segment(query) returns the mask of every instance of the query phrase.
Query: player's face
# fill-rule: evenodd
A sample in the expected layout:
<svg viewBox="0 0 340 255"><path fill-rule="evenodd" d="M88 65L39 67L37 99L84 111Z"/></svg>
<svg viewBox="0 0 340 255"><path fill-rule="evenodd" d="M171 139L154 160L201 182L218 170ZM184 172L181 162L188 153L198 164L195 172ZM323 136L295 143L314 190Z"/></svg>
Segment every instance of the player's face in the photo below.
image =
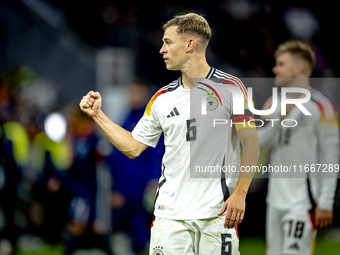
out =
<svg viewBox="0 0 340 255"><path fill-rule="evenodd" d="M278 86L288 86L295 77L296 79L297 71L297 64L291 53L287 52L280 54L276 59L276 63L272 70L275 76L275 85Z"/></svg>
<svg viewBox="0 0 340 255"><path fill-rule="evenodd" d="M160 52L163 56L164 61L168 70L182 70L183 66L186 61L186 50L187 44L185 40L181 40L181 39L180 35L176 32L177 28L177 26L170 26L165 30L164 35L162 41L163 41L163 45L161 49L160 48Z"/></svg>

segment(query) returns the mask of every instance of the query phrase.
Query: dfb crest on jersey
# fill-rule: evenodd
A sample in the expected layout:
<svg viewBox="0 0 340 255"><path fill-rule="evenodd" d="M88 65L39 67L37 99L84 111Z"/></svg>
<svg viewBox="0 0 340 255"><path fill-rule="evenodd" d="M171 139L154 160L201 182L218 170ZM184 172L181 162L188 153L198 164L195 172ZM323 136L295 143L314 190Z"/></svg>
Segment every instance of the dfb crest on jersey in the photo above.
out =
<svg viewBox="0 0 340 255"><path fill-rule="evenodd" d="M154 252L153 254L156 255L164 255L163 250L162 252L163 247L159 246L155 246L157 247L153 248Z"/></svg>
<svg viewBox="0 0 340 255"><path fill-rule="evenodd" d="M164 255L163 251L159 249L157 249L156 251L155 249L154 255Z"/></svg>
<svg viewBox="0 0 340 255"><path fill-rule="evenodd" d="M216 109L218 106L218 101L215 97L209 96L208 96L206 100L207 100L207 105L206 107L208 111L212 111Z"/></svg>

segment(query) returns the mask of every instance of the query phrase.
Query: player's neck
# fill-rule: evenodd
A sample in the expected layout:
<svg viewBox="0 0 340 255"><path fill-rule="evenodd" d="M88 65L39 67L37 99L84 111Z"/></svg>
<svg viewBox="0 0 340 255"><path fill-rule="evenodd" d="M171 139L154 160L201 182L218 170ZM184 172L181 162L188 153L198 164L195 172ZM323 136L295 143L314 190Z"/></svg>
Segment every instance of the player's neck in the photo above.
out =
<svg viewBox="0 0 340 255"><path fill-rule="evenodd" d="M296 87L306 89L310 91L312 90L312 88L309 81L309 77L298 77L294 79L286 86L289 87ZM293 98L297 98L301 96L301 94L299 93L290 93L290 97Z"/></svg>
<svg viewBox="0 0 340 255"><path fill-rule="evenodd" d="M293 79L292 80L288 85L287 83L287 87L296 87L303 88L309 90L313 89L312 88L309 81L310 81L310 79L309 77L301 76L302 77L297 77Z"/></svg>
<svg viewBox="0 0 340 255"><path fill-rule="evenodd" d="M182 74L182 82L184 89L188 89L192 88L192 84L190 84L190 79L195 78L199 78L204 79L208 74L211 68L207 63L205 58L196 59L198 58L192 60L195 60L193 61L188 61L187 65L181 70Z"/></svg>

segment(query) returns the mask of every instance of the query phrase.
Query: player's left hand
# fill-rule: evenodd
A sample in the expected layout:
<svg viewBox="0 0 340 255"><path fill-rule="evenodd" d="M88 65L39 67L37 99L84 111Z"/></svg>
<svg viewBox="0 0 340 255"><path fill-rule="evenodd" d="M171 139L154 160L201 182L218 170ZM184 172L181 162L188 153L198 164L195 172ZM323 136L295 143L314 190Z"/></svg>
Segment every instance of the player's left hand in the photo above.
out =
<svg viewBox="0 0 340 255"><path fill-rule="evenodd" d="M219 216L223 214L226 211L224 226L224 227L229 229L233 228L242 222L243 218L244 218L245 206L245 197L239 194L234 192L224 203L219 213L218 214Z"/></svg>
<svg viewBox="0 0 340 255"><path fill-rule="evenodd" d="M318 230L325 230L329 228L331 226L333 218L333 213L332 209L331 211L324 210L320 208L316 208L315 211L315 220L316 226Z"/></svg>

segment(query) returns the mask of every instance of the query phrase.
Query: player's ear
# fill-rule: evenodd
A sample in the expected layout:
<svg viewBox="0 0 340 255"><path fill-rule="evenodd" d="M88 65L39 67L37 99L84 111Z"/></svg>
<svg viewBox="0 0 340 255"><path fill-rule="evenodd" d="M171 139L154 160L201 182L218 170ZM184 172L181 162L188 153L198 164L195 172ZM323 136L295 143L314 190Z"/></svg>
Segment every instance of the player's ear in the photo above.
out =
<svg viewBox="0 0 340 255"><path fill-rule="evenodd" d="M296 71L299 75L300 74L305 72L305 66L303 62L302 61L298 61L296 64Z"/></svg>
<svg viewBox="0 0 340 255"><path fill-rule="evenodd" d="M193 49L197 47L197 43L195 39L191 38L189 40L188 38L187 45L187 52L189 52L193 50Z"/></svg>

